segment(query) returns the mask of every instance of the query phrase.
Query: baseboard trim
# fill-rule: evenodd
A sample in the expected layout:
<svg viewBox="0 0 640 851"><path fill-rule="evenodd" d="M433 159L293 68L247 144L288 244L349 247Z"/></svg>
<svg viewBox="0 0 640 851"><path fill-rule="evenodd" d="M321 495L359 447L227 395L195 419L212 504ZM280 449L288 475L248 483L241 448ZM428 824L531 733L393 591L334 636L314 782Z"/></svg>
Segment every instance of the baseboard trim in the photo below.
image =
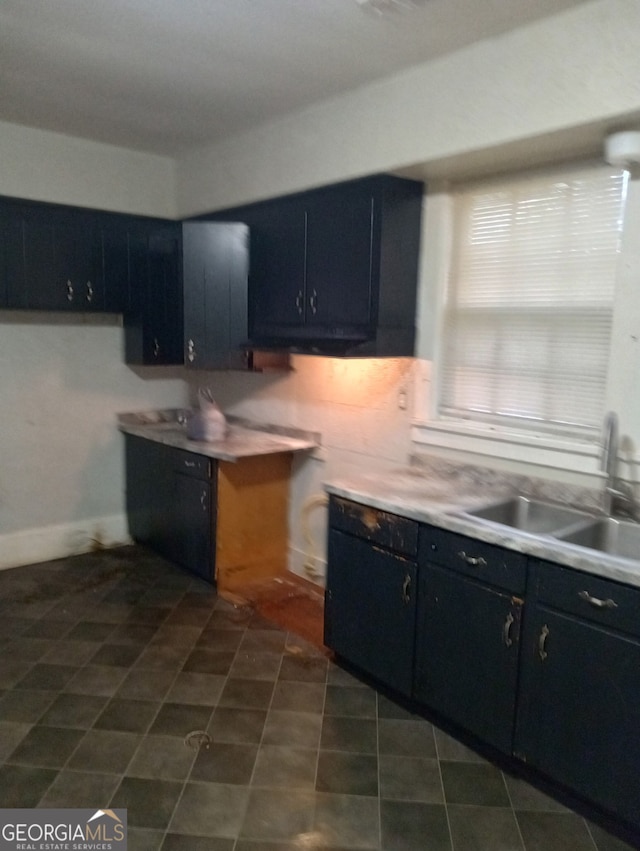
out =
<svg viewBox="0 0 640 851"><path fill-rule="evenodd" d="M127 519L125 513L106 516L90 518L69 523L26 529L8 533L0 534L0 570L71 556L97 549L131 543L127 526Z"/></svg>
<svg viewBox="0 0 640 851"><path fill-rule="evenodd" d="M324 587L326 574L326 560L316 557L311 557L303 551L297 548L290 546L289 550L288 567L289 571L317 586Z"/></svg>

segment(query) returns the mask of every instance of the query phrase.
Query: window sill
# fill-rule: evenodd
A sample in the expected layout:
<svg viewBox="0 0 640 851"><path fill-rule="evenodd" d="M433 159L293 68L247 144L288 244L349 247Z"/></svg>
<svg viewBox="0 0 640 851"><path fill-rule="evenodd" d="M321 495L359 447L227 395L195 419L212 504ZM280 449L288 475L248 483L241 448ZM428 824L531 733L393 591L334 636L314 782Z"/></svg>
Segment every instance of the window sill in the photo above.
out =
<svg viewBox="0 0 640 851"><path fill-rule="evenodd" d="M556 438L547 434L524 434L520 432L510 432L476 424L448 421L413 421L411 438L415 444L482 455L506 460L585 474L597 474L600 452L598 445L593 442Z"/></svg>

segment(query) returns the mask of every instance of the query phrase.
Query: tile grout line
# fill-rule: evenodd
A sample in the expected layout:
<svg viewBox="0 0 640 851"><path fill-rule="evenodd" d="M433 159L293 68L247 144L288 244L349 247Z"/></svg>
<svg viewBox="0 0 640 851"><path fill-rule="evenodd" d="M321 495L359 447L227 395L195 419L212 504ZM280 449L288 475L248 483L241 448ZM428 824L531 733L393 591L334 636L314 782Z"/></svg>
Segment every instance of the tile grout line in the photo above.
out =
<svg viewBox="0 0 640 851"><path fill-rule="evenodd" d="M61 772L66 769L71 770L75 770L68 767L71 760L80 747L82 743L86 738L89 732L96 729L94 725L100 716L106 709L114 698L116 693L109 695L95 695L71 692L66 691L66 686L68 683L58 692L58 696L67 694L72 695L76 695L80 697L86 696L93 697L105 697L107 702L103 708L98 714L94 720L92 726L84 730L83 735L79 740L76 746L63 765L57 769L57 773L48 787L39 800L38 807L51 790ZM134 751L129 761L123 771L113 776L117 776L119 779L115 789L110 798L109 804L110 803L118 790L126 773L127 768L130 766L142 742L140 742ZM100 649L108 642L109 637L115 633L118 628L128 621L124 620L113 624L113 628L100 643ZM101 623L98 621L83 621L81 616L67 631L63 636L68 636L75 627L81 622L94 623ZM78 666L78 673L86 668L90 666L91 659L95 656L98 651L97 649L96 652L82 665ZM129 673L126 673L117 687L119 688L127 677ZM103 772L86 772L90 774L101 773ZM133 666L130 666L128 670L129 672L133 670ZM148 647L150 642L146 642L145 649ZM153 721L151 721L147 729L149 730ZM105 595L109 593L115 589L110 589ZM114 732L128 732L126 731L111 731ZM140 737L143 738L147 734L145 733ZM143 650L141 650L138 657L142 654ZM77 773L83 773L79 769ZM69 682L76 676L74 675ZM117 668L119 666L112 666ZM163 704L161 700L160 705ZM105 732L109 732L107 729ZM76 728L68 728L72 729Z"/></svg>
<svg viewBox="0 0 640 851"><path fill-rule="evenodd" d="M454 851L454 845L448 804L444 785L439 747L437 737L432 723L431 725L438 769L438 774L440 778L440 783L442 792L444 809L447 825L449 838L450 848Z"/></svg>
<svg viewBox="0 0 640 851"><path fill-rule="evenodd" d="M162 699L158 701L159 706L154 717L149 724L146 731L141 737L140 741L121 775L120 781L111 797L110 802L111 803L121 786L127 771L132 764L142 745L144 740L148 735L164 704L168 696L182 671L182 667L178 667L171 683L166 690ZM179 605L186 595L187 591L186 588L180 599L173 607L162 623L157 626L156 632L147 643L136 661L137 662L147 648L151 646L153 639L157 633L166 622ZM180 794L177 799L166 827L162 830L162 837L159 848L163 845L168 832L168 828L184 789L184 783ZM134 825L134 829L153 829L151 828L139 828ZM141 668L138 670L154 670ZM197 640L191 649L196 646ZM129 823L126 828L129 829ZM201 635L203 630L201 629Z"/></svg>
<svg viewBox="0 0 640 851"><path fill-rule="evenodd" d="M377 767L378 793L377 797L378 803L378 845L381 850L383 847L382 819L382 794L381 771L380 736L380 727L379 723L380 719L379 712L379 694L376 690L375 695L376 698L375 702L376 708L375 712L376 730L376 745Z"/></svg>
<svg viewBox="0 0 640 851"><path fill-rule="evenodd" d="M523 851L527 851L525 841L522 832L519 820L517 816L517 812L513 803L513 799L510 791L509 786L504 776L504 772L501 772L505 785L510 806L512 812Z"/></svg>
<svg viewBox="0 0 640 851"><path fill-rule="evenodd" d="M36 806L39 807L57 780L62 771L66 769L70 761L77 751L81 744L83 742L91 728L83 729L83 735L81 736L72 752L71 752L62 766L56 768L56 774L49 785L43 793L40 798ZM72 677L59 689L58 688L58 693L50 705L54 703L60 695L65 694L73 694L66 691L66 687L77 674L78 673L88 666L90 660L86 660L82 665L77 666L78 670L76 674ZM67 630L60 636L55 639L56 642L67 639L67 638L75 627L80 623L85 621L82 620L82 616L79 616L75 622L71 622ZM116 629L119 624L115 623L111 631L108 635L111 635ZM50 607L47 613L57 606L55 604ZM31 730L36 726L37 722L32 724L30 730ZM104 644L105 638L100 644L101 647ZM46 713L47 709L40 717L44 717ZM70 599L73 600L73 596L71 594ZM98 715L94 720L94 724L97 719ZM35 662L30 671L34 667L36 663ZM67 728L70 729L78 729L76 728ZM23 634L22 637L26 637ZM44 664L49 664L47 663L41 663ZM44 726L49 726L47 725L41 725ZM6 758L5 761L6 765Z"/></svg>
<svg viewBox="0 0 640 851"><path fill-rule="evenodd" d="M171 825L184 795L187 786L190 780L199 753L199 749L195 754L190 767L182 783L182 788L178 796L170 817L165 828L162 841L159 848L162 848L170 831ZM234 654L234 658L225 677L225 681L210 714L209 720L207 724L207 728L211 725L217 708L219 700L229 679L230 672L242 642L240 642ZM215 590L216 598L208 620L201 630L200 637L206 629L211 620L216 609L217 603L221 599ZM171 687L164 696L168 695L182 669L180 669L177 674ZM246 626L243 631L246 633Z"/></svg>

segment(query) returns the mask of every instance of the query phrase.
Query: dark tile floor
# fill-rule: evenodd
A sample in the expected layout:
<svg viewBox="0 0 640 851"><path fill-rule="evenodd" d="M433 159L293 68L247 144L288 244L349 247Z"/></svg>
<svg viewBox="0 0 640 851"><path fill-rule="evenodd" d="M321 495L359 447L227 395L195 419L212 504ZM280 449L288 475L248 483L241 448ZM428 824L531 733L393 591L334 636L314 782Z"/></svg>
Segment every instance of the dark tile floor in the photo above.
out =
<svg viewBox="0 0 640 851"><path fill-rule="evenodd" d="M211 588L144 550L131 547L0 572L0 807L127 807L131 851L287 851L298 849L383 849L387 851L619 851L628 847L520 780L508 776L429 723L411 714L336 666L316 648L262 618L251 608L236 608L217 597ZM210 746L198 747L205 733Z"/></svg>

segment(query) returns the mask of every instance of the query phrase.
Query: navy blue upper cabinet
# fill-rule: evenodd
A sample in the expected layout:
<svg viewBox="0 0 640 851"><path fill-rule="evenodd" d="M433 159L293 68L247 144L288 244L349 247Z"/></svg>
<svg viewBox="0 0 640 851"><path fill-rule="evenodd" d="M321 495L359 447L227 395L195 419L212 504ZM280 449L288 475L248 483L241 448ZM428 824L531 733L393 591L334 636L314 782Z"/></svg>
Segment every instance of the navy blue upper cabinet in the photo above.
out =
<svg viewBox="0 0 640 851"><path fill-rule="evenodd" d="M76 312L122 312L125 304L127 281L127 244L125 223L128 217L85 209L3 199L0 203L0 223L3 233L1 252L0 304L11 309Z"/></svg>
<svg viewBox="0 0 640 851"><path fill-rule="evenodd" d="M382 175L337 185L216 215L216 218L237 219L249 223L251 235L249 298L249 334L252 345L329 354L410 356L414 354L415 320L423 183Z"/></svg>
<svg viewBox="0 0 640 851"><path fill-rule="evenodd" d="M126 310L129 291L129 273L128 236L131 217L115 214L101 214L99 218L99 227L102 249L102 280L104 291L104 308L106 312L122 313Z"/></svg>
<svg viewBox="0 0 640 851"><path fill-rule="evenodd" d="M247 297L249 254L249 231L247 225L241 223L189 222L182 225L184 302L184 365L196 369L243 369L247 367L245 349L248 335L247 324Z"/></svg>
<svg viewBox="0 0 640 851"><path fill-rule="evenodd" d="M8 250L10 231L9 225L10 221L8 210L2 205L0 205L0 309L7 308L7 272Z"/></svg>
<svg viewBox="0 0 640 851"><path fill-rule="evenodd" d="M128 257L128 293L124 313L125 339L125 362L134 365L178 365L183 363L182 247L181 223L159 220L133 219L127 227Z"/></svg>
<svg viewBox="0 0 640 851"><path fill-rule="evenodd" d="M346 190L340 187L315 194L307 201L306 288L306 324L311 328L330 335L342 331L355 337L374 331L375 302L373 296L373 259L374 219L378 212L375 195L367 185Z"/></svg>
<svg viewBox="0 0 640 851"><path fill-rule="evenodd" d="M296 329L304 324L306 312L305 281L307 225L307 211L304 203L295 199L271 202L251 208L246 217L251 231L249 320L252 337L256 339L271 339L280 335L287 337L296 333Z"/></svg>
<svg viewBox="0 0 640 851"><path fill-rule="evenodd" d="M102 244L96 215L93 211L34 204L11 204L6 208L8 212L7 277L7 306L16 309L67 311L101 311L105 309L104 286L102 276Z"/></svg>

